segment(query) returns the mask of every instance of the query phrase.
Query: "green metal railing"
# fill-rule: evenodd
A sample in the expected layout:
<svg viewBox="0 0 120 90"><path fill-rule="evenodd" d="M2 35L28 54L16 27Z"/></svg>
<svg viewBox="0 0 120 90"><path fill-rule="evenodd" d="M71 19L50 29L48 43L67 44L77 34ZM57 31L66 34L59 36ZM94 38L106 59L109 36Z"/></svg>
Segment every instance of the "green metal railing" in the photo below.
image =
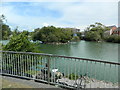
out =
<svg viewBox="0 0 120 90"><path fill-rule="evenodd" d="M51 84L55 84L66 87L71 88L79 89L82 88L118 88L119 86L118 68L120 65L120 63L105 61L98 60L88 59L73 57L61 56L49 54L36 53L28 52L23 52L5 51L0 51L2 56L1 59L2 63L1 68L1 74L5 75L9 75L18 77L25 78L33 79L39 81L45 82Z"/></svg>

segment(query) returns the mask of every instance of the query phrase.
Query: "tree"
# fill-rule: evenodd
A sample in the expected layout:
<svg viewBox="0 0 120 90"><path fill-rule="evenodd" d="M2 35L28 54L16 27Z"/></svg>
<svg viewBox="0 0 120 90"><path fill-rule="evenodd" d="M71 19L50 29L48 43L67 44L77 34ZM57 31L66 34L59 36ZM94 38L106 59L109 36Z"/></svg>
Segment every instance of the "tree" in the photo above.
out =
<svg viewBox="0 0 120 90"><path fill-rule="evenodd" d="M32 37L33 37L33 40L39 40L43 42L44 43L51 43L56 42L54 43L59 42L65 43L71 40L72 38L72 33L73 35L72 31L64 28L57 28L53 26L49 26L47 27L43 27L40 29L38 28L34 30L34 33Z"/></svg>
<svg viewBox="0 0 120 90"><path fill-rule="evenodd" d="M27 35L24 34L26 33L21 33L21 34L13 36L11 38L8 44L6 46L5 44L4 50L11 51L17 51L30 52L39 52L37 51L36 50L34 44L29 41Z"/></svg>
<svg viewBox="0 0 120 90"><path fill-rule="evenodd" d="M88 27L87 28L85 32L85 38L84 36L85 40L93 41L97 41L102 40L104 39L103 35L106 30L109 30L108 27L107 27L100 23L96 22L97 23L93 24Z"/></svg>
<svg viewBox="0 0 120 90"><path fill-rule="evenodd" d="M4 15L1 15L0 18L0 40L5 40L9 39L9 38L11 34L11 30L9 26L4 23L4 19L5 21L6 19Z"/></svg>
<svg viewBox="0 0 120 90"><path fill-rule="evenodd" d="M12 61L10 62L6 61L8 57L6 56L9 54L4 54L3 59L4 65L7 65L2 67L5 68L6 66L8 70L8 74L9 73L13 71L15 75L19 75L20 72L21 74L21 72L25 74L25 73L29 74L27 72L29 71L31 67L29 66L32 64L34 65L35 64L37 65L40 59L36 60L35 60L33 63L30 55L30 57L26 57L26 55L22 55L22 57L19 56L22 54L17 53L19 54L15 54L14 57L14 58L9 59ZM35 45L29 41L27 36L25 32L21 33L22 34L12 36L8 44L3 47L3 50L12 51L28 52L41 52L37 50L39 50L39 49L35 47ZM25 67L27 68L24 68ZM16 69L13 69L14 68Z"/></svg>

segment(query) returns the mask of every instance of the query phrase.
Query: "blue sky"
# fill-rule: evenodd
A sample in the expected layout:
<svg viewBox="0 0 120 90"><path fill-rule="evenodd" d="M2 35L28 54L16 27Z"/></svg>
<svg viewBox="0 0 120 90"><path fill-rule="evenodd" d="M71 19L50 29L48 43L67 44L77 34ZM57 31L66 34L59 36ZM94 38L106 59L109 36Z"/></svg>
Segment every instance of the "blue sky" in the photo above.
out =
<svg viewBox="0 0 120 90"><path fill-rule="evenodd" d="M13 29L17 26L18 26L20 30L27 30L31 31L35 28L51 25L53 25L59 27L72 27L79 28L82 30L86 28L87 26L96 22L100 22L104 24L105 25L118 25L118 2L88 2L80 1L82 2L75 1L77 2L71 1L73 2L4 2L0 8L2 8L2 12L0 14L4 14L6 16L7 20L7 24L9 24L12 28Z"/></svg>

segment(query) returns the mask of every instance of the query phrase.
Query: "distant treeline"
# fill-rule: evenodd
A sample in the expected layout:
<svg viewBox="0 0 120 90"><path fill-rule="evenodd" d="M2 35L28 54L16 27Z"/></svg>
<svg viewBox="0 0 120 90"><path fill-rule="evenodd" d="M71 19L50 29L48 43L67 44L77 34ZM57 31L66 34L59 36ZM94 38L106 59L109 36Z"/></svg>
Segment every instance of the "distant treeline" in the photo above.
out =
<svg viewBox="0 0 120 90"><path fill-rule="evenodd" d="M92 41L105 41L109 42L120 43L120 36L116 35L110 35L106 36L104 35L105 31L107 31L111 29L106 26L100 23L96 22L96 23L89 26L83 31L85 32L75 32L75 29L73 28L62 28L53 26L49 26L40 28L33 29L35 30L33 32L29 32L29 30L21 30L21 32L20 32L17 27L15 30L11 30L11 28L5 23L2 21L5 19L3 15L0 20L0 27L1 25L0 34L1 32L0 40L7 40L11 38L12 36L21 34L22 33L23 33L27 35L29 40L33 40L34 41L38 40L43 42L44 43L65 43L73 41L77 41L83 39L81 40ZM75 34L77 35L74 35Z"/></svg>

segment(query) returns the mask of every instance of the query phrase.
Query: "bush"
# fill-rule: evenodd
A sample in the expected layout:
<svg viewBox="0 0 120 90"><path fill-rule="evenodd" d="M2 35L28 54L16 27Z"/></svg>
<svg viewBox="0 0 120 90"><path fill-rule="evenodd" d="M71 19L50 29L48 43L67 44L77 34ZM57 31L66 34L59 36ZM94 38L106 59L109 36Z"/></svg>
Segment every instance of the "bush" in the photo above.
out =
<svg viewBox="0 0 120 90"><path fill-rule="evenodd" d="M78 75L76 75L73 73L69 75L69 79L74 80L79 78Z"/></svg>
<svg viewBox="0 0 120 90"><path fill-rule="evenodd" d="M114 35L110 35L112 36L105 37L105 41L110 42L116 43L120 43L120 36Z"/></svg>
<svg viewBox="0 0 120 90"><path fill-rule="evenodd" d="M79 41L80 40L78 36L74 36L71 41Z"/></svg>
<svg viewBox="0 0 120 90"><path fill-rule="evenodd" d="M33 37L33 40L39 40L43 42L43 43L47 43L60 42L65 43L71 40L72 38L72 34L73 34L71 30L68 30L64 28L57 28L53 26L47 26L49 27L44 27L40 29L35 29L34 33L32 37Z"/></svg>
<svg viewBox="0 0 120 90"><path fill-rule="evenodd" d="M39 52L35 47L35 45L29 41L27 35L23 34L25 33L20 33L22 34L12 36L8 44L3 47L3 50L12 51L17 51L30 52Z"/></svg>
<svg viewBox="0 0 120 90"><path fill-rule="evenodd" d="M101 35L100 37L99 33L94 31L95 32L91 31L88 31L90 32L86 32L85 35L84 39L87 41L97 41L101 40Z"/></svg>

